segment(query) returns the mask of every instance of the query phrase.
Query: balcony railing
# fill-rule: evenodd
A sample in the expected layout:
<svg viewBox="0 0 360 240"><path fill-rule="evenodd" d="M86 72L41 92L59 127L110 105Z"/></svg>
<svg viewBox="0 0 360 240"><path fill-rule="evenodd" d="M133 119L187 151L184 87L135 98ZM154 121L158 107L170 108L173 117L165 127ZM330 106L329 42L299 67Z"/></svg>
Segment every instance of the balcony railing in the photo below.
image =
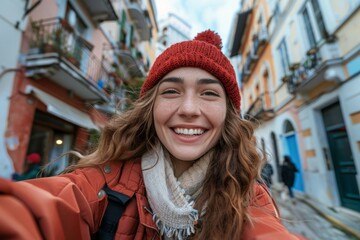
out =
<svg viewBox="0 0 360 240"><path fill-rule="evenodd" d="M256 55L261 55L262 52L265 46L265 42L266 44L268 41L268 32L266 27L261 27L258 33L253 36L254 51Z"/></svg>
<svg viewBox="0 0 360 240"><path fill-rule="evenodd" d="M245 83L246 83L249 78L251 74L250 66L251 62L250 57L247 57L247 58L242 70L242 82Z"/></svg>
<svg viewBox="0 0 360 240"><path fill-rule="evenodd" d="M48 69L51 65L58 64L62 70L68 73L69 78L74 78L84 82L88 82L92 89L93 94L88 95L72 86L71 83L66 84L66 79L58 79L59 83L76 93L78 92L80 97L89 98L94 98L94 94L99 98L105 100L109 99L101 93L96 93L96 91L103 91L102 87L108 86L112 80L110 76L111 68L111 64L104 62L92 53L93 45L77 34L75 30L64 20L60 18L50 18L32 22L30 44L30 48L26 60L26 64L29 78L33 74L43 72L38 70L39 68ZM57 82L55 75L53 81Z"/></svg>
<svg viewBox="0 0 360 240"><path fill-rule="evenodd" d="M267 99L270 97L268 92L267 92L259 95L257 99L253 102L247 111L247 115L249 115L253 118L260 120L268 120L274 117L274 113L273 108L268 108L266 102L271 100Z"/></svg>
<svg viewBox="0 0 360 240"><path fill-rule="evenodd" d="M344 64L344 60L341 56L339 46L336 41L336 37L332 37L320 42L314 47L309 50L306 54L305 60L299 63L292 64L289 69L292 73L282 79L283 81L288 83L287 85L289 93L295 94L298 93L305 97L313 98L324 92L329 91L335 88L343 81L345 81Z"/></svg>
<svg viewBox="0 0 360 240"><path fill-rule="evenodd" d="M125 1L128 11L129 14L134 23L135 27L139 34L141 40L143 41L147 41L151 39L151 30L152 26L150 18L149 18L147 10L143 9L143 7L138 3L140 2L136 1L128 0L129 1Z"/></svg>
<svg viewBox="0 0 360 240"><path fill-rule="evenodd" d="M121 43L118 51L117 52L118 57L120 62L124 65L128 72L130 77L133 78L143 78L148 70L148 66L144 63L143 54L135 47L128 48L125 44Z"/></svg>
<svg viewBox="0 0 360 240"><path fill-rule="evenodd" d="M289 68L291 74L283 78L283 81L288 83L288 90L290 93L294 93L297 87L304 81L305 81L314 75L316 69L319 65L321 60L321 58L316 48L312 48L314 49L310 49L307 53L307 56L304 62L300 63L296 63L292 64Z"/></svg>

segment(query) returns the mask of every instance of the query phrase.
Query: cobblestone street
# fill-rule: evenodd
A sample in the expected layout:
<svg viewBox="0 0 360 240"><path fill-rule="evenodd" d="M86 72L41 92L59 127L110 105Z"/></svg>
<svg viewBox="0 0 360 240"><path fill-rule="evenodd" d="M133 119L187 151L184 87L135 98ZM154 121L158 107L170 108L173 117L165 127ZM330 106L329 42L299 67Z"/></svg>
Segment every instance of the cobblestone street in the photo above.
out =
<svg viewBox="0 0 360 240"><path fill-rule="evenodd" d="M283 224L286 226L289 231L300 234L310 240L354 240L358 238L351 236L337 228L324 218L320 215L306 203L302 201L297 199L293 203L290 199L285 201L281 200L278 193L274 191L274 196L278 204Z"/></svg>

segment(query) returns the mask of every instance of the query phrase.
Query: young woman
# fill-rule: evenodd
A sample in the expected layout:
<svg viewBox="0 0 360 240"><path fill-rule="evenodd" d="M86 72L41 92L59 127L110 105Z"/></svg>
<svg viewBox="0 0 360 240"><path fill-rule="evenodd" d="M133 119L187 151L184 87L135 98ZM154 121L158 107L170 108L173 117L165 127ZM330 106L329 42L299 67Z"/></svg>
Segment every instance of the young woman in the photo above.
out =
<svg viewBox="0 0 360 240"><path fill-rule="evenodd" d="M14 183L3 180L0 185L0 238L7 237L26 239L104 239L107 231L115 230L115 239L299 239L286 230L280 222L277 208L265 188L257 183L262 160L257 149L251 124L240 117L240 95L232 65L221 51L221 38L215 33L209 30L199 34L194 40L175 44L167 49L158 57L142 87L141 96L132 109L115 117L104 127L98 147L93 153L82 158L77 165L70 167L66 173L59 176ZM118 199L125 207L118 222L108 224L108 209L113 198Z"/></svg>

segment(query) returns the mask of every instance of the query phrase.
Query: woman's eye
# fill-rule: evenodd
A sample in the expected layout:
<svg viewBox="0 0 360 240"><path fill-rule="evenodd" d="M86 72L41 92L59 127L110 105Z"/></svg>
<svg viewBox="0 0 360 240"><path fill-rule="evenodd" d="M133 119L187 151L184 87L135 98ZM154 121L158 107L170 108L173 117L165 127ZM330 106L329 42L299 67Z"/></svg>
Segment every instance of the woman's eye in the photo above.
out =
<svg viewBox="0 0 360 240"><path fill-rule="evenodd" d="M175 94L179 92L175 89L165 89L167 90L163 90L161 93L162 95L165 94Z"/></svg>
<svg viewBox="0 0 360 240"><path fill-rule="evenodd" d="M204 91L202 94L206 96L214 96L219 97L220 96L217 92L211 91Z"/></svg>

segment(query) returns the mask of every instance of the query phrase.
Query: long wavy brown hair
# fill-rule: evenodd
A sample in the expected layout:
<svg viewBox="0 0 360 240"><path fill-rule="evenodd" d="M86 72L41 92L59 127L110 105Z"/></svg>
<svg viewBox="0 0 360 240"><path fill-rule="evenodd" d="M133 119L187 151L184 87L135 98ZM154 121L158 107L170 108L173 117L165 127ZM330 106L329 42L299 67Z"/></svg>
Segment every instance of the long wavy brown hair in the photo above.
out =
<svg viewBox="0 0 360 240"><path fill-rule="evenodd" d="M249 216L246 211L250 201L262 161L262 158L257 148L252 123L241 118L230 101L227 100L227 114L220 139L215 147L214 156L210 163L203 186L202 194L196 201L195 208L200 209L207 209L201 220L193 239L241 239L244 221L250 221ZM122 161L138 159L146 152L155 149L156 142L159 141L156 135L153 120L153 107L158 87L157 86L148 91L142 98L138 100L130 110L115 117L103 128L96 151L82 158L77 165L69 167L66 171L71 171L77 168L95 166L110 161Z"/></svg>

